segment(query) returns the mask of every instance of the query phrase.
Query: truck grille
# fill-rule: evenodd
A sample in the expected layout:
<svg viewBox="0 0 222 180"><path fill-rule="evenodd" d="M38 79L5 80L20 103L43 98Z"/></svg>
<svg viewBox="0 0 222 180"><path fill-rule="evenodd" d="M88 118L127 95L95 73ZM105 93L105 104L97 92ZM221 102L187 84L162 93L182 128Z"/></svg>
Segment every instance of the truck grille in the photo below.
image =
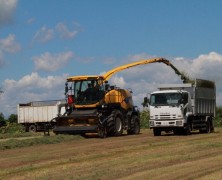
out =
<svg viewBox="0 0 222 180"><path fill-rule="evenodd" d="M172 120L176 119L176 115L174 114L170 115L155 115L154 118L156 120Z"/></svg>

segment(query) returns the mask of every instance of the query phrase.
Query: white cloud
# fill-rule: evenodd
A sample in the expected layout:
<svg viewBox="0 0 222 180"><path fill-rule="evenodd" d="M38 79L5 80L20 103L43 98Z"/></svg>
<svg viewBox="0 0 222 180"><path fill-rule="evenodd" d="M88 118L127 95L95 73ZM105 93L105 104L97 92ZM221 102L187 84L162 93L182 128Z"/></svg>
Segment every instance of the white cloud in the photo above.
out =
<svg viewBox="0 0 222 180"><path fill-rule="evenodd" d="M4 55L6 53L15 53L21 50L21 47L19 43L17 41L16 43L15 36L16 35L10 34L9 33L8 37L4 38L5 39L0 39L0 67L1 67L5 64Z"/></svg>
<svg viewBox="0 0 222 180"><path fill-rule="evenodd" d="M16 35L10 34L9 34L7 38L3 39L0 39L0 50L1 50L8 53L14 53L19 51L20 49L21 51L21 47L19 43L17 41L16 43L15 36Z"/></svg>
<svg viewBox="0 0 222 180"><path fill-rule="evenodd" d="M33 40L35 43L36 41L39 42L44 43L49 41L53 38L54 34L54 30L52 29L50 29L45 26L42 27L42 28L35 33Z"/></svg>
<svg viewBox="0 0 222 180"><path fill-rule="evenodd" d="M103 63L107 65L111 65L115 63L116 63L117 60L114 58L110 58L112 57L108 58L104 58L103 60Z"/></svg>
<svg viewBox="0 0 222 180"><path fill-rule="evenodd" d="M28 25L29 24L33 24L31 23L35 22L35 18L31 18L27 20Z"/></svg>
<svg viewBox="0 0 222 180"><path fill-rule="evenodd" d="M72 23L73 26L70 31L70 28L69 30L66 24L60 22L53 28L48 28L45 26L41 27L35 34L33 38L33 42L37 42L44 43L49 41L53 39L54 38L68 39L69 40L74 38L79 33L81 29L79 24L74 22L75 23ZM32 18L27 21L29 23L31 23L35 20Z"/></svg>
<svg viewBox="0 0 222 180"><path fill-rule="evenodd" d="M219 72L221 71L222 65L222 55L215 52L211 52L208 54L204 54L199 56L198 58L194 59L192 66L192 69L195 73L198 78L199 76L213 80L221 80L222 78L221 74Z"/></svg>
<svg viewBox="0 0 222 180"><path fill-rule="evenodd" d="M52 76L42 77L37 73L32 73L32 74L24 76L19 80L18 81L11 79L6 79L3 84L3 87L4 93L0 95L0 108L4 115L8 115L16 113L16 107L18 103L27 103L33 101L47 100L51 100L64 99L64 84L66 80L67 74L65 74L62 76Z"/></svg>
<svg viewBox="0 0 222 180"><path fill-rule="evenodd" d="M4 64L4 58L3 53L4 52L0 51L0 69Z"/></svg>
<svg viewBox="0 0 222 180"><path fill-rule="evenodd" d="M79 30L74 29L71 31L69 30L65 24L60 22L60 23L57 24L55 28L58 33L59 33L60 37L60 38L65 39L72 39L77 35L78 31Z"/></svg>
<svg viewBox="0 0 222 180"><path fill-rule="evenodd" d="M127 84L126 83L123 77L114 76L112 79L111 83L114 85L118 85L118 87L123 87Z"/></svg>
<svg viewBox="0 0 222 180"><path fill-rule="evenodd" d="M73 56L73 52L69 51L66 52L58 54L54 54L54 55L47 52L37 57L34 57L32 58L35 64L36 71L37 70L47 71L50 72L55 71L64 66Z"/></svg>
<svg viewBox="0 0 222 180"><path fill-rule="evenodd" d="M17 6L17 0L0 0L0 27L11 23L13 20L13 14Z"/></svg>

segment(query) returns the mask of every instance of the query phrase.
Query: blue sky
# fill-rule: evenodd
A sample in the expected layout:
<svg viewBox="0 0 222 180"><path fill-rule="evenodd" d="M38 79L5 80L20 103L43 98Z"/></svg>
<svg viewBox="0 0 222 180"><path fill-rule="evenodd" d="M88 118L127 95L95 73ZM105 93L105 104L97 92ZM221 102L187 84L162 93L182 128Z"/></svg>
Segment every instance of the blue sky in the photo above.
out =
<svg viewBox="0 0 222 180"><path fill-rule="evenodd" d="M100 74L122 64L150 57L164 57L168 59L177 67L191 77L209 79L215 81L217 86L217 104L222 105L222 78L221 74L222 62L222 38L221 34L222 30L222 1L218 0L136 0L46 0L0 0L0 87L5 93L0 95L0 110L5 114L16 113L16 104L38 100L59 99L63 98L64 84L67 76L87 74ZM154 90L160 83L181 83L180 79L176 76L172 70L162 64L137 67L118 73L109 81L123 88L132 88L134 92L134 101L138 106L146 94Z"/></svg>

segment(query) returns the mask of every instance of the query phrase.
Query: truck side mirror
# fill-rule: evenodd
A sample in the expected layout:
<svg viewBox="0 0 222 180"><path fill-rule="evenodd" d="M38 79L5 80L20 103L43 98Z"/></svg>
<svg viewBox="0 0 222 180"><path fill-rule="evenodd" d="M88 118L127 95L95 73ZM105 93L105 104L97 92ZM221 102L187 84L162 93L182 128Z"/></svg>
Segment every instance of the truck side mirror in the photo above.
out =
<svg viewBox="0 0 222 180"><path fill-rule="evenodd" d="M142 103L143 107L148 107L149 101L150 100L146 97L144 97L144 102Z"/></svg>

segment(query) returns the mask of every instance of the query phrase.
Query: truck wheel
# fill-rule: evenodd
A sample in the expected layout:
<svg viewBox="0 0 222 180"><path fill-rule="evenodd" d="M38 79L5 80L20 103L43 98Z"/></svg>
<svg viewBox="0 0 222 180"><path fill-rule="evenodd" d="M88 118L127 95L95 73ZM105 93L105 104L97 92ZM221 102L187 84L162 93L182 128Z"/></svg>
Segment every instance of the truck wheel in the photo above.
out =
<svg viewBox="0 0 222 180"><path fill-rule="evenodd" d="M36 132L37 130L36 126L34 125L30 125L29 128L29 132Z"/></svg>
<svg viewBox="0 0 222 180"><path fill-rule="evenodd" d="M161 130L157 128L154 128L153 131L154 136L160 136L161 134Z"/></svg>
<svg viewBox="0 0 222 180"><path fill-rule="evenodd" d="M211 129L210 122L208 119L206 123L206 128L205 133L210 133Z"/></svg>
<svg viewBox="0 0 222 180"><path fill-rule="evenodd" d="M140 129L139 118L137 116L133 116L131 120L133 123L132 127L128 130L127 129L127 134L130 135L135 134L139 134L140 133Z"/></svg>
<svg viewBox="0 0 222 180"><path fill-rule="evenodd" d="M186 126L184 130L184 134L187 135L191 135L191 126L190 122L187 122Z"/></svg>
<svg viewBox="0 0 222 180"><path fill-rule="evenodd" d="M210 123L210 133L214 132L214 126L211 118Z"/></svg>
<svg viewBox="0 0 222 180"><path fill-rule="evenodd" d="M118 110L114 110L109 117L107 121L107 133L111 136L120 136L123 132L123 118L122 113Z"/></svg>

